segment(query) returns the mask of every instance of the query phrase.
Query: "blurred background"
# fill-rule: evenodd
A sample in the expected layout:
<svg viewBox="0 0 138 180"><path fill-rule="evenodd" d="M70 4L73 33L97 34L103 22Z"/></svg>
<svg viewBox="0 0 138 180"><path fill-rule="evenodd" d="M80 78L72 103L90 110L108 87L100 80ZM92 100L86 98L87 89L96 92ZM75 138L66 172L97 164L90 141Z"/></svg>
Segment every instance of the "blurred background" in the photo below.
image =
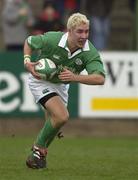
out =
<svg viewBox="0 0 138 180"><path fill-rule="evenodd" d="M104 63L107 75L105 86L95 87L80 85L72 83L69 93L70 97L69 101L70 121L64 128L66 134L101 136L138 136L138 70L138 52L138 0L63 0L42 0L38 1L28 0L1 0L0 3L0 87L0 134L7 134L11 135L20 134L29 134L36 133L40 128L44 122L42 110L40 106L35 104L34 100L28 88L26 80L28 75L23 65L23 48L24 40L30 35L35 35L50 31L66 31L66 22L69 15L74 12L80 12L86 14L86 15L90 21L90 34L89 38L99 51Z"/></svg>

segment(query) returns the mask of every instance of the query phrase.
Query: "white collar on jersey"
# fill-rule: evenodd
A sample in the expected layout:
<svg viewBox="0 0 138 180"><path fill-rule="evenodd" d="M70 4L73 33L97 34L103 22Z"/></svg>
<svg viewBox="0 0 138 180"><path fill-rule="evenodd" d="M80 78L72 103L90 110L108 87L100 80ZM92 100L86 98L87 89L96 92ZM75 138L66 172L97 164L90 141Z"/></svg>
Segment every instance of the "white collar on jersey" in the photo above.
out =
<svg viewBox="0 0 138 180"><path fill-rule="evenodd" d="M66 32L62 37L60 40L59 44L57 45L59 46L66 49L66 48L69 49L66 47L66 43L68 36L68 32ZM86 42L83 48L81 49L84 51L89 51L90 49L89 44L87 39Z"/></svg>

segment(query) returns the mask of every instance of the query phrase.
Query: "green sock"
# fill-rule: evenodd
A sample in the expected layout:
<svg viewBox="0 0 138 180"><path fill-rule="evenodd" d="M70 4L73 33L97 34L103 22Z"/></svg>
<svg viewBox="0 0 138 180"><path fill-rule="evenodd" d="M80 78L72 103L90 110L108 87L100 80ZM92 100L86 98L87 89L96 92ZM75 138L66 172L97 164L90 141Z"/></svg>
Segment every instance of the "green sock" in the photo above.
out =
<svg viewBox="0 0 138 180"><path fill-rule="evenodd" d="M47 141L46 140L46 145L45 145L48 149L48 147L54 139L58 132L60 128L56 128L58 129L55 129L55 133L52 133L51 136L50 135Z"/></svg>
<svg viewBox="0 0 138 180"><path fill-rule="evenodd" d="M52 126L50 118L48 119L47 119L44 126L38 135L38 136L35 143L37 144L35 145L38 145L42 147L48 147L49 145L53 140L60 128L58 127L59 128L55 128Z"/></svg>

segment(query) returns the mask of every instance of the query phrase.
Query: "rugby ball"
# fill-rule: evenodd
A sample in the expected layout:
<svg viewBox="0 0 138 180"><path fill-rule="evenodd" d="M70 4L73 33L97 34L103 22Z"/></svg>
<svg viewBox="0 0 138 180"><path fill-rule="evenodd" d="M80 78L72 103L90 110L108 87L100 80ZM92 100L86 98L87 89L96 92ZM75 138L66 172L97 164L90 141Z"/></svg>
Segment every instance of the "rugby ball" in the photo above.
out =
<svg viewBox="0 0 138 180"><path fill-rule="evenodd" d="M42 79L47 80L52 78L56 72L56 67L55 63L51 60L47 58L43 58L43 59L38 60L38 63L39 64L35 65L35 71L40 75Z"/></svg>

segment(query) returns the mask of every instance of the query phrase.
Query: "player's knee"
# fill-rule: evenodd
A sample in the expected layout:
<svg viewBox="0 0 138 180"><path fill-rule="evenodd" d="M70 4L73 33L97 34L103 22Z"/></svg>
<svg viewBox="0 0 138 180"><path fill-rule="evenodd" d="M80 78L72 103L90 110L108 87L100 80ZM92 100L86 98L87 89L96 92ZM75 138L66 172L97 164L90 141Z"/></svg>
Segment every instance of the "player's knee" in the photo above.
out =
<svg viewBox="0 0 138 180"><path fill-rule="evenodd" d="M69 113L67 112L63 112L65 113L59 114L58 115L53 117L54 122L56 127L64 125L68 120L69 118Z"/></svg>
<svg viewBox="0 0 138 180"><path fill-rule="evenodd" d="M67 112L63 114L61 118L61 124L64 124L68 121L69 117L69 113Z"/></svg>

